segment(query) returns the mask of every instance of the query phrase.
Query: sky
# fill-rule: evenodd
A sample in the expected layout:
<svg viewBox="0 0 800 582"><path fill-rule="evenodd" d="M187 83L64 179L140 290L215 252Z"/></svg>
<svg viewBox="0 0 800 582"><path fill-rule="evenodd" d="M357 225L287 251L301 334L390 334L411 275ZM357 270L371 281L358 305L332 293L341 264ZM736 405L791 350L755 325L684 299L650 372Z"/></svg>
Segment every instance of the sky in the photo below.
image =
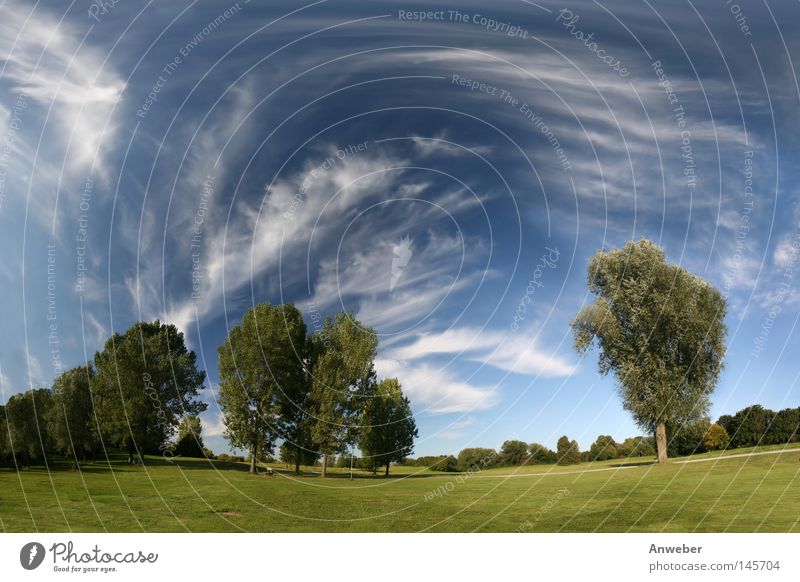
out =
<svg viewBox="0 0 800 582"><path fill-rule="evenodd" d="M586 262L595 253L643 236L662 244L668 259L712 282L728 297L726 365L713 398L712 419L758 402L773 409L800 405L798 343L800 304L799 105L797 3L756 1L622 0L570 3L517 1L440 3L320 1L10 2L0 4L0 372L1 400L32 387L48 386L59 372L89 360L110 334L153 318L177 324L208 374L202 419L206 444L217 453L228 450L217 404L217 347L251 304L295 302L311 330L320 317L348 309L379 334L379 377L398 377L411 402L419 430L415 455L454 453L467 446L497 447L511 438L553 446L563 433L586 449L600 433L620 440L641 432L620 404L614 378L597 375L597 351L581 356L574 351L568 323L592 297L586 290Z"/></svg>

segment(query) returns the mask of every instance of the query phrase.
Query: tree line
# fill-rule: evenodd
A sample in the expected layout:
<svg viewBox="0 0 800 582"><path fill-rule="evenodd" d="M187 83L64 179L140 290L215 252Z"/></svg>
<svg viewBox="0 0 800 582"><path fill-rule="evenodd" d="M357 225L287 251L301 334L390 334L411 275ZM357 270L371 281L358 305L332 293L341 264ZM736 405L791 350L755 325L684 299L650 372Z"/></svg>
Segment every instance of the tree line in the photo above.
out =
<svg viewBox="0 0 800 582"><path fill-rule="evenodd" d="M588 450L581 451L577 442L564 435L558 439L556 450L552 450L543 445L514 439L505 441L498 452L491 448L466 448L456 455L437 455L406 459L403 464L407 466L423 467L442 472L465 472L488 468L533 465L568 465L586 462L656 456L656 435L628 437L621 444L609 435L599 435ZM723 415L713 424L707 416L679 425L670 423L666 426L667 448L670 456L684 456L712 451L764 445L785 444L800 442L800 408L786 408L776 412L759 405L751 405L731 415Z"/></svg>
<svg viewBox="0 0 800 582"><path fill-rule="evenodd" d="M377 380L374 365L378 341L374 330L359 323L352 314L339 313L335 318L327 318L310 334L299 311L293 305L261 303L248 310L240 324L232 328L218 350L220 383L218 399L226 428L225 435L233 448L248 450L251 472L256 472L258 461L271 459L277 444L281 440L281 457L299 470L301 464L313 464L322 455L324 477L328 458L357 445L372 467L385 467L388 474L390 464L402 460L412 452L417 431L410 404L396 378ZM142 463L144 455L214 457L203 445L198 415L208 407L199 397L207 375L197 367L197 355L186 347L183 334L173 325L157 321L136 323L124 333L115 333L88 363L57 375L51 388L39 388L12 395L0 409L0 458L18 467L47 461L48 455L63 455L73 460L74 467L105 453L111 447L127 451L129 463Z"/></svg>

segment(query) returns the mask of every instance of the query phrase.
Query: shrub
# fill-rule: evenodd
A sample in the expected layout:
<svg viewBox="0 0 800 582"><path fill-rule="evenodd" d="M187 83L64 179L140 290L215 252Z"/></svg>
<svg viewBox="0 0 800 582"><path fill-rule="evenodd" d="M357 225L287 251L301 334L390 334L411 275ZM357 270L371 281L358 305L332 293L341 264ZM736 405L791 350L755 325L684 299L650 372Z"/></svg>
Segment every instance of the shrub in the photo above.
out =
<svg viewBox="0 0 800 582"><path fill-rule="evenodd" d="M726 448L730 438L725 428L719 424L715 423L715 424L710 425L703 435L703 443L706 450L718 450Z"/></svg>

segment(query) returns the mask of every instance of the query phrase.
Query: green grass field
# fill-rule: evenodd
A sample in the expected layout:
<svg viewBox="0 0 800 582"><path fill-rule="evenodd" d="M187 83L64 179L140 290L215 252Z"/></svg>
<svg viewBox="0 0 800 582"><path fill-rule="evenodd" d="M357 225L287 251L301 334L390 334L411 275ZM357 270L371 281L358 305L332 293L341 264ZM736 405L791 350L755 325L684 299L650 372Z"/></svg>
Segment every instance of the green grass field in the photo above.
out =
<svg viewBox="0 0 800 582"><path fill-rule="evenodd" d="M69 464L21 470L0 469L0 531L13 532L111 531L202 532L262 531L267 532L408 532L535 531L554 532L631 531L682 532L687 531L800 532L800 445L727 451L674 460L666 466L653 465L651 459L619 460L563 467L543 466L492 469L469 475L445 474L409 467L393 467L390 479L360 474L350 481L347 471L337 470L325 481L309 468L298 478L277 464L275 477L249 475L245 464L212 463L197 459L178 460L172 464L149 458L147 467L128 467L121 457L109 463L88 464L81 473L68 470ZM713 459L723 455L783 451L744 457ZM702 458L711 459L705 462L681 463Z"/></svg>

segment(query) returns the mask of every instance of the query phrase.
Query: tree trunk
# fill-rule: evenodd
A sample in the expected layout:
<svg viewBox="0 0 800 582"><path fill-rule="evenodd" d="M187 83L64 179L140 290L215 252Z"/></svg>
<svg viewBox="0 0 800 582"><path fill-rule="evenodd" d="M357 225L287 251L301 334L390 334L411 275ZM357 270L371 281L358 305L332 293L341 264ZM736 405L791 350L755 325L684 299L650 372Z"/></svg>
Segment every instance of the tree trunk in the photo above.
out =
<svg viewBox="0 0 800 582"><path fill-rule="evenodd" d="M388 462L386 465L385 473L385 477L388 477L389 475L389 469L390 465Z"/></svg>
<svg viewBox="0 0 800 582"><path fill-rule="evenodd" d="M323 454L322 461L322 466L321 477L324 478L327 476L327 454Z"/></svg>
<svg viewBox="0 0 800 582"><path fill-rule="evenodd" d="M257 444L254 444L251 449L250 454L251 454L250 471L251 474L257 474Z"/></svg>
<svg viewBox="0 0 800 582"><path fill-rule="evenodd" d="M668 455L667 454L667 443L665 425L663 421L657 423L656 432L656 441L658 456L658 463L663 464L667 462Z"/></svg>
<svg viewBox="0 0 800 582"><path fill-rule="evenodd" d="M299 444L297 444L296 447L295 471L295 473L299 475L300 473L300 468L301 448Z"/></svg>

